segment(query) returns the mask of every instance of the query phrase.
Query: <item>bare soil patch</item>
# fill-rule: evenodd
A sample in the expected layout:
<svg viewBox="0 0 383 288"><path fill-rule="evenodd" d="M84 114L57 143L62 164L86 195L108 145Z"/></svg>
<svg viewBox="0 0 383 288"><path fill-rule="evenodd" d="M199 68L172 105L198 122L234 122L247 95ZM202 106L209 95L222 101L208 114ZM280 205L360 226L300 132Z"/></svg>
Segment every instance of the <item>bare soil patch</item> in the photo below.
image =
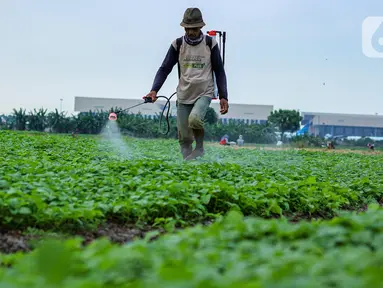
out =
<svg viewBox="0 0 383 288"><path fill-rule="evenodd" d="M134 224L124 224L112 222L109 221L104 224L99 226L95 231L80 231L64 235L53 233L56 236L50 236L50 231L45 235L42 233L38 235L34 234L26 234L19 230L0 229L0 253L8 254L18 252L18 251L27 252L34 249L34 244L43 238L50 237L64 239L68 237L79 236L83 238L83 244L86 245L99 238L106 238L114 243L123 244L138 239L142 239L146 236L148 232L157 231L159 233L155 236L151 237L151 240L154 240L163 234L167 233L166 229L148 226L146 227L138 227ZM316 215L298 214L285 214L291 223L296 223L302 221L308 221L322 219L324 220L333 218L333 216L320 213ZM355 211L358 213L365 212L368 208L367 204L356 209L349 207L344 209L350 211ZM213 224L214 220L206 220L198 224L201 224L205 226ZM383 207L383 197L378 203ZM182 228L176 228L177 231L182 230Z"/></svg>
<svg viewBox="0 0 383 288"><path fill-rule="evenodd" d="M217 143L207 143L206 145L214 147L226 148L235 150L242 149L258 150L275 151L282 151L291 150L300 151L298 150L305 151L321 152L334 153L352 153L366 155L381 155L382 153L381 151L361 150L345 149L347 148L341 149L337 149L315 148L307 148L283 147L271 147L259 145L258 147L257 145L251 146L244 146L240 147L235 145L233 146L224 146Z"/></svg>
<svg viewBox="0 0 383 288"><path fill-rule="evenodd" d="M33 250L36 243L43 238L55 238L64 239L68 237L80 236L83 240L83 244L86 245L99 238L106 238L114 243L123 244L138 239L142 239L146 236L148 232L158 231L158 235L150 237L150 241L154 240L163 234L168 232L166 230L160 227L153 227L149 226L145 227L138 227L133 224L125 224L110 222L104 223L106 224L100 225L95 231L80 231L67 234L53 233L47 232L45 236L43 232L39 234L26 234L19 230L0 229L0 253L6 253L4 254L14 253L20 251L27 252ZM203 225L208 225L212 224L212 220L207 220L201 223ZM183 229L176 228L176 230L181 230Z"/></svg>
<svg viewBox="0 0 383 288"><path fill-rule="evenodd" d="M62 235L58 234L52 237L57 238L64 239L70 236L81 236L84 240L83 242L85 246L98 238L106 238L115 243L121 244L135 240L137 238L141 238L145 237L146 233L156 229L150 228L139 228L132 225L125 225L114 223L106 223L94 231L82 231L69 235ZM42 233L38 235L33 235L25 234L21 231L17 230L0 230L0 253L14 253L18 251L22 251L26 252L34 249L34 244L41 239L51 237L48 232L46 236ZM159 233L165 233L161 229Z"/></svg>

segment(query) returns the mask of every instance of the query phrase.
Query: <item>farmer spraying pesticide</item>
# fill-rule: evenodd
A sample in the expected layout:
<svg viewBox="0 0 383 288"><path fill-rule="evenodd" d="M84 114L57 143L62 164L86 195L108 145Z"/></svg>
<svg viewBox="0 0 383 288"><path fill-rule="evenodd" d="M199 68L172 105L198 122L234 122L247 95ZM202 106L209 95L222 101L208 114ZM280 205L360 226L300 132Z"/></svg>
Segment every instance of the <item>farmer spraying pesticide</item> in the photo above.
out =
<svg viewBox="0 0 383 288"><path fill-rule="evenodd" d="M220 114L227 114L229 106L228 102L227 83L226 76L219 48L215 39L205 34L201 30L205 25L201 11L197 8L187 8L184 14L183 20L180 25L185 28L185 35L173 41L168 51L166 56L157 72L150 92L144 97L151 98L151 103L157 100L157 94L175 65L178 64L179 82L177 88L177 120L178 136L181 152L185 160L191 160L204 155L204 148L203 144L204 138L204 119L211 102L214 97L215 84L213 74L214 73L216 80L220 102ZM193 137L196 143L195 150L192 149Z"/></svg>

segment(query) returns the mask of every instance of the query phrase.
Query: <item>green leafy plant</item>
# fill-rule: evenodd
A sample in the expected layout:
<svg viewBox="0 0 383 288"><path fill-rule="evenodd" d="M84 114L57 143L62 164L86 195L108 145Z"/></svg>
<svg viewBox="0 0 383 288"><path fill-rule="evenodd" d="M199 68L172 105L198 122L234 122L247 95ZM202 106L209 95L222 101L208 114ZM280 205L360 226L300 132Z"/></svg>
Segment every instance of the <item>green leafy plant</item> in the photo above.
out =
<svg viewBox="0 0 383 288"><path fill-rule="evenodd" d="M111 243L105 239L96 240L86 247L81 247L81 238L75 238L65 241L49 240L42 242L36 250L25 255L1 256L0 281L6 287L299 287L382 287L383 281L381 276L383 263L382 237L383 233L383 209L377 205L360 215L347 213L328 221L308 222L304 221L294 224L275 219L267 220L250 217L245 219L241 213L232 211L209 227L198 226L162 236L153 242L146 239L136 241L127 245L119 246Z"/></svg>
<svg viewBox="0 0 383 288"><path fill-rule="evenodd" d="M265 217L293 217L326 218L335 216L340 209L359 210L369 203L383 201L382 155L368 156L356 154L343 154L303 151L270 151L243 149L233 150L207 146L204 160L186 164L181 160L178 143L174 140L150 140L127 138L116 147L101 136L94 136L74 138L55 134L34 134L19 132L0 131L1 158L0 175L0 225L14 228L31 226L56 229L71 229L92 226L110 220L147 225L173 223L179 227L219 217L234 208L246 215L255 215Z"/></svg>
<svg viewBox="0 0 383 288"><path fill-rule="evenodd" d="M38 241L31 252L8 254L0 254L0 286L7 287L301 287L382 287L383 231L383 158L382 154L365 155L289 150L273 151L206 146L206 154L203 159L192 162L182 162L177 141L168 139L154 140L123 137L116 145L104 135L76 137L47 133L0 130L0 227L2 231L18 230L45 236ZM88 229L94 229L107 222L129 224L135 227L152 227L152 232L125 245L118 245L104 238L98 239L84 246L84 238L67 236ZM128 114L118 121L137 121ZM60 121L64 118L56 112L50 119ZM94 123L89 114L82 114L88 123ZM96 129L90 124L80 129ZM211 222L207 227L199 223ZM65 234L66 241L59 240Z"/></svg>

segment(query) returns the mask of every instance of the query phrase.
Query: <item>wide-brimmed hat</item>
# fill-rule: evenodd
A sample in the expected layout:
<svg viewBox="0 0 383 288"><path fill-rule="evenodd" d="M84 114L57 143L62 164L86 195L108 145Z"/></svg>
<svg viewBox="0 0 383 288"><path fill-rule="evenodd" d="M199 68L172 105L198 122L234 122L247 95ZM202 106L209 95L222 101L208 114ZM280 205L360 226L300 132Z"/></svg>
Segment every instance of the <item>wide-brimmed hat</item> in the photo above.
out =
<svg viewBox="0 0 383 288"><path fill-rule="evenodd" d="M180 24L182 27L187 28L201 28L206 25L203 20L202 14L199 8L187 8L185 12L184 11L184 16L182 21Z"/></svg>

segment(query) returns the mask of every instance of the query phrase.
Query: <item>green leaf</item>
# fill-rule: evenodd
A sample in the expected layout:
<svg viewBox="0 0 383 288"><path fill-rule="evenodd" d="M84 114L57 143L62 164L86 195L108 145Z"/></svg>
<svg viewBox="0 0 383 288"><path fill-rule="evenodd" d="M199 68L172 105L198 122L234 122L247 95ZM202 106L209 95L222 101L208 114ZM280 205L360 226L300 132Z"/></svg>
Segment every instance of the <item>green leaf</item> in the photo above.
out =
<svg viewBox="0 0 383 288"><path fill-rule="evenodd" d="M19 214L28 215L32 213L33 212L29 209L31 208L25 207L21 207L18 211Z"/></svg>
<svg viewBox="0 0 383 288"><path fill-rule="evenodd" d="M211 196L211 194L206 194L202 196L201 197L201 202L206 205L210 202Z"/></svg>

